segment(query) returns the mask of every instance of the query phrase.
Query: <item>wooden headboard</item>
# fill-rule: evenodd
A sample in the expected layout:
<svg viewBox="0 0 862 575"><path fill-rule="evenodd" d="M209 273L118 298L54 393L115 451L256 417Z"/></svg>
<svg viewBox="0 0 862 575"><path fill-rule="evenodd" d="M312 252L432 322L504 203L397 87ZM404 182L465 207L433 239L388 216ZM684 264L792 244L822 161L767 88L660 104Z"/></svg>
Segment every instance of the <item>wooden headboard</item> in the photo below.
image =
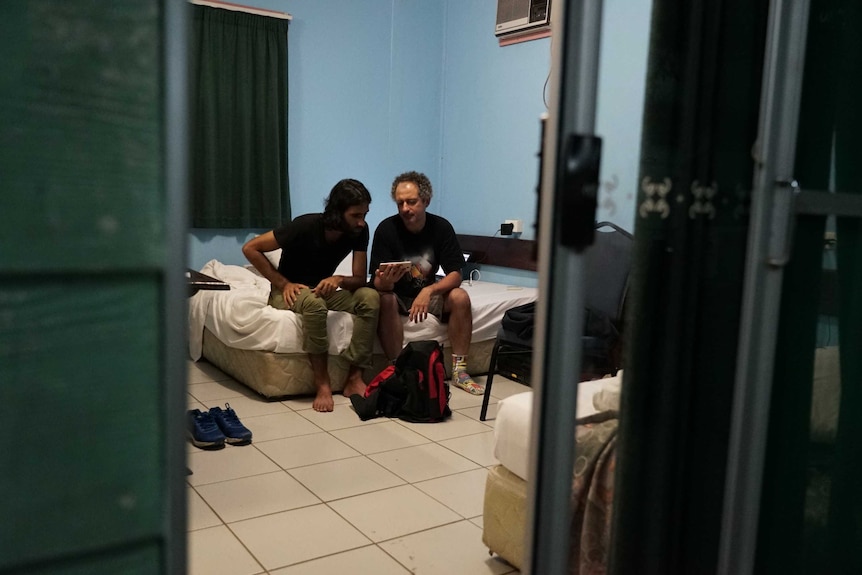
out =
<svg viewBox="0 0 862 575"><path fill-rule="evenodd" d="M479 264L491 265L533 271L537 271L536 250L536 240L524 240L507 237L494 237L457 234L462 250L473 253L470 261Z"/></svg>

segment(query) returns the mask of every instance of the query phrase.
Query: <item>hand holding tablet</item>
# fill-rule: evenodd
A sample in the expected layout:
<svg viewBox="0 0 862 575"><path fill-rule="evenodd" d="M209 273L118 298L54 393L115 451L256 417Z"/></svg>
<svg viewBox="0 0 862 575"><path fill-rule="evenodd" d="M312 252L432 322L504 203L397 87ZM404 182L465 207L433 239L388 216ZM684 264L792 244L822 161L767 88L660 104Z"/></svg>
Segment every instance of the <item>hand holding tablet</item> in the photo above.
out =
<svg viewBox="0 0 862 575"><path fill-rule="evenodd" d="M379 265L379 269L382 271L386 270L389 267L399 268L403 268L405 271L409 271L411 266L412 265L410 261L394 261L390 262L383 262Z"/></svg>
<svg viewBox="0 0 862 575"><path fill-rule="evenodd" d="M396 282L406 275L410 273L411 263L410 261L392 261L388 262L383 262L378 265L377 276L381 278L384 282Z"/></svg>

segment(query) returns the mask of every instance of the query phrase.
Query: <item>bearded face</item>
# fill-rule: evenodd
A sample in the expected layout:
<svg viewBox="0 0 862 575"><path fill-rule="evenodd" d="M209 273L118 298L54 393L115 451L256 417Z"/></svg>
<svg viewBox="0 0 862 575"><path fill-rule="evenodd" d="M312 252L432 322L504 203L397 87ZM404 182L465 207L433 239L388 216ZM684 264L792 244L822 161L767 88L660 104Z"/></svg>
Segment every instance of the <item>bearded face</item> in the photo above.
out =
<svg viewBox="0 0 862 575"><path fill-rule="evenodd" d="M341 231L351 236L357 236L361 234L367 225L365 219L368 212L368 204L363 203L355 206L350 207L342 214Z"/></svg>

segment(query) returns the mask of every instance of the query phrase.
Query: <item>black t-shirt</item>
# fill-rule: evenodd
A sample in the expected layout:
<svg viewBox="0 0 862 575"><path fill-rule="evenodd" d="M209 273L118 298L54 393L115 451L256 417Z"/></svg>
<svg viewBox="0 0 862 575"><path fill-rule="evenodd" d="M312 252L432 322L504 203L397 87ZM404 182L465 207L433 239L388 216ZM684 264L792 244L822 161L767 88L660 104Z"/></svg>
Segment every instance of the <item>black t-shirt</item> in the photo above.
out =
<svg viewBox="0 0 862 575"><path fill-rule="evenodd" d="M326 243L322 216L321 212L299 216L287 224L273 231L276 241L283 250L277 270L291 282L304 284L314 288L322 279L331 276L339 264L351 251L366 252L369 241L369 233L366 226L359 235L344 234L333 244Z"/></svg>
<svg viewBox="0 0 862 575"><path fill-rule="evenodd" d="M452 225L446 219L426 212L426 224L420 232L414 234L408 230L399 216L395 215L383 220L376 229L372 246L369 273L373 274L381 262L406 260L412 262L411 272L396 283L394 289L395 293L404 297L415 297L423 287L436 282L435 272L440 265L446 274L461 270L464 264L463 253Z"/></svg>

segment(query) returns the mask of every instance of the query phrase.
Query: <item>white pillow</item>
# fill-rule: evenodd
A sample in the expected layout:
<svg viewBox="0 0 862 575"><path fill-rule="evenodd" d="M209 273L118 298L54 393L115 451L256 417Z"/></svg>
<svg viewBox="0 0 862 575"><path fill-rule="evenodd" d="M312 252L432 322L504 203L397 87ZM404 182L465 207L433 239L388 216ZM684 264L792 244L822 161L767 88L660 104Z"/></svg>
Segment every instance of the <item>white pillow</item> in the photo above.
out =
<svg viewBox="0 0 862 575"><path fill-rule="evenodd" d="M281 257L282 251L281 247L276 249L265 253L265 254L268 259L275 268L279 268L278 267Z"/></svg>
<svg viewBox="0 0 862 575"><path fill-rule="evenodd" d="M352 272L353 252L350 252L339 264L334 272L334 275L352 276Z"/></svg>
<svg viewBox="0 0 862 575"><path fill-rule="evenodd" d="M334 275L352 276L352 252L350 252L339 264L334 272ZM275 268L278 268L282 252L282 248L278 248L269 252L265 252L266 256Z"/></svg>
<svg viewBox="0 0 862 575"><path fill-rule="evenodd" d="M600 412L610 410L619 410L623 370L619 370L616 376L597 380L602 382L602 387L593 397L593 404L596 410Z"/></svg>

